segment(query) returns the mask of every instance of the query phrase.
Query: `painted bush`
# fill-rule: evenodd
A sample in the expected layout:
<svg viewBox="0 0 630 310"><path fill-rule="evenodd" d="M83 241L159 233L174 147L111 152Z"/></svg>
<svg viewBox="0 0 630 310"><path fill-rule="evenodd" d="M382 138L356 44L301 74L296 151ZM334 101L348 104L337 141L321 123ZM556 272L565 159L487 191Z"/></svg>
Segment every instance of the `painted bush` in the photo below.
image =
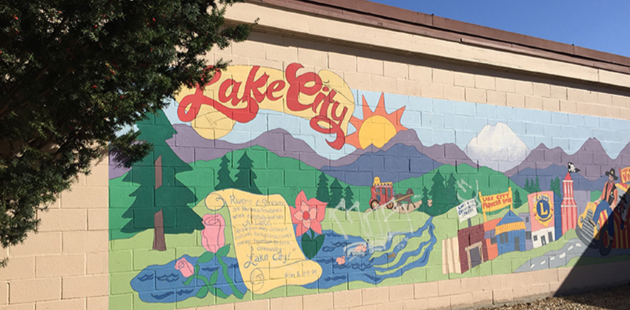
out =
<svg viewBox="0 0 630 310"><path fill-rule="evenodd" d="M579 258L586 263L600 263L613 256L623 260L629 254L628 201L625 195L630 179L630 148L627 136L619 133L630 128L629 121L379 93L354 89L331 71L310 72L298 64L290 64L285 71L254 66L234 66L216 76L205 88L183 89L172 106L138 125L142 132L140 138L156 145L152 154L128 170L113 162L110 167L111 309L131 296L134 305L172 304L178 308L309 293L527 271L575 265Z"/></svg>

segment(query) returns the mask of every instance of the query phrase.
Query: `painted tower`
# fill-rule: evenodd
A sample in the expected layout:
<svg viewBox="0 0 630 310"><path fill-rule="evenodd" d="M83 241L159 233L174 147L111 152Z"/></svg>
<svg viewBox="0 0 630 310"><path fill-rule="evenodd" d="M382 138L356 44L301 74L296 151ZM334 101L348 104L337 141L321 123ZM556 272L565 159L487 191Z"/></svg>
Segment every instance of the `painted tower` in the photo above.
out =
<svg viewBox="0 0 630 310"><path fill-rule="evenodd" d="M577 205L574 197L573 184L573 180L568 172L563 181L563 198L561 206L562 218L562 231L563 235L567 231L571 229L575 229L577 222Z"/></svg>

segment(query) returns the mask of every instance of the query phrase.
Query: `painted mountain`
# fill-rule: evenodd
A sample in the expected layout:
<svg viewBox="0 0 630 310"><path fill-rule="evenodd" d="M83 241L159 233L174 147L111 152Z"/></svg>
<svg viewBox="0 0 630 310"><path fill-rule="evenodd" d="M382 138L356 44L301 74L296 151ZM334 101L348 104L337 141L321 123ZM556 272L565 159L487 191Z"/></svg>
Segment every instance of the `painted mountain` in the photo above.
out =
<svg viewBox="0 0 630 310"><path fill-rule="evenodd" d="M442 164L421 153L413 146L409 146L402 144L397 144L384 151L380 151L373 153L365 153L361 155L352 163L347 165L334 167L330 166L321 167L321 171L348 184L356 186L371 186L373 182L374 177L379 177L382 182L396 182L414 177L418 177L431 171L441 166Z"/></svg>
<svg viewBox="0 0 630 310"><path fill-rule="evenodd" d="M525 188L527 178L530 182L538 177L539 181L540 190L549 190L551 181L556 179L557 176L561 182L566 177L567 171L567 167L556 165L555 164L543 169L526 168L520 171L516 174L510 177L513 182L521 187ZM586 178L579 173L572 173L571 177L573 181L574 191L590 191L601 190L607 180L607 176L601 176L593 181Z"/></svg>
<svg viewBox="0 0 630 310"><path fill-rule="evenodd" d="M177 132L172 139L167 140L168 144L179 157L185 162L190 163L200 160L206 161L222 157L229 152L254 146L261 146L279 156L297 159L310 166L319 169L323 167L343 167L351 165L363 155L386 151L389 156L396 154L397 149L391 151L389 150L401 144L415 149L417 153L440 164L458 165L462 164L477 165L456 145L451 143L427 147L422 144L414 130L401 131L380 149L370 145L365 149L359 149L337 160L331 160L319 155L307 144L303 141L295 138L289 133L282 129L275 129L264 133L252 140L244 143L236 144L220 140L208 140L198 135L191 126L176 123L173 127ZM110 163L110 178L116 178L130 170L123 167L117 167L115 163ZM409 154L410 150L400 150L414 158L419 156Z"/></svg>
<svg viewBox="0 0 630 310"><path fill-rule="evenodd" d="M619 153L616 159L611 159L607 154L599 141L594 138L589 138L576 153L569 155L558 147L551 149L542 144L532 150L525 160L516 167L506 172L506 176L511 177L517 174L523 175L527 169L538 169L540 175L541 171L554 165L561 165L565 169L562 174L559 169L556 173L562 181L567 172L566 165L570 162L574 163L580 170L579 174L589 181L599 181L606 171L611 168L615 168L619 174L619 168L630 166L630 143ZM574 181L577 177L576 174L572 174ZM541 190L543 185L541 183Z"/></svg>

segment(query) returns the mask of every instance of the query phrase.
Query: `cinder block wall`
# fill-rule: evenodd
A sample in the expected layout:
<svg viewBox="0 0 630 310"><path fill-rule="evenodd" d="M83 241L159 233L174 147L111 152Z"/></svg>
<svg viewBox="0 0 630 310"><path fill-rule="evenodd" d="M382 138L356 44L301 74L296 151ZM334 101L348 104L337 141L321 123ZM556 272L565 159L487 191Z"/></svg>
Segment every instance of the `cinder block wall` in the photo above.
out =
<svg viewBox="0 0 630 310"><path fill-rule="evenodd" d="M354 90L459 103L460 109L442 110L434 104L427 112L421 105L423 101L406 105L407 113L416 117L419 123L444 122L444 117L460 117L463 121L484 116L487 122L523 118L526 130L540 120L532 120L527 111L545 111L569 114L583 121L597 119L597 124L563 123L561 119L554 119L558 126L574 130L586 126L595 130L614 131L598 118L630 120L630 84L627 74L583 63L578 57L559 56L543 49L519 50L517 45L491 44L470 39L436 38L435 33L417 34L411 25L407 31L393 30L390 26L397 23L396 18L381 17L381 23L349 10L318 15L312 12L318 5L286 0L276 3L279 7L260 4L242 4L228 10L228 19L239 22L249 22L260 16L260 23L248 41L208 54L209 61L231 60L233 65L259 66L283 71L292 63L302 64L309 73L325 69L335 73ZM107 163L100 163L95 167L92 175L80 178L71 191L63 193L57 204L41 214L43 223L39 233L31 235L24 245L3 250L11 260L8 267L0 271L0 309L243 309L252 310L265 309L455 309L506 303L627 283L627 276L616 271L629 266L626 262L605 262L584 267L558 268L529 272L509 273L510 268L493 261L491 271L476 270L474 278L442 273L443 265L423 267L434 271L416 277L404 277L390 284L368 287L350 285L345 289L321 289L298 294L287 290L274 296L252 295L235 303L226 303L220 298L200 300L197 306L189 307L185 302L145 303L130 286L130 280L138 275L149 265L162 265L188 254L195 257L203 247L199 231L195 231L196 239L173 237L166 252L152 251L150 247L134 248L118 240L109 240L111 231L121 230L108 222L109 216L120 216L110 198L112 192ZM473 131L465 127L448 127L432 130L432 137L458 138L458 134ZM610 168L611 162L598 159L591 154L592 163L599 167L587 173L599 176ZM544 143L551 133L538 131L532 127L535 142ZM542 151L540 163L566 162ZM495 106L514 108L496 113ZM209 185L195 184L195 192ZM630 157L620 164L630 167ZM432 140L422 140L425 145L434 144ZM354 99L360 109L360 96ZM445 154L445 160L457 160ZM607 64L613 69L620 65Z"/></svg>
<svg viewBox="0 0 630 310"><path fill-rule="evenodd" d="M2 250L3 257L9 257L8 267L0 269L0 309L14 310L53 309L108 309L109 282L108 237L108 166L106 158L103 162L96 164L88 176L80 176L70 191L63 192L57 202L38 214L42 222L38 232L29 234L26 241L22 244Z"/></svg>

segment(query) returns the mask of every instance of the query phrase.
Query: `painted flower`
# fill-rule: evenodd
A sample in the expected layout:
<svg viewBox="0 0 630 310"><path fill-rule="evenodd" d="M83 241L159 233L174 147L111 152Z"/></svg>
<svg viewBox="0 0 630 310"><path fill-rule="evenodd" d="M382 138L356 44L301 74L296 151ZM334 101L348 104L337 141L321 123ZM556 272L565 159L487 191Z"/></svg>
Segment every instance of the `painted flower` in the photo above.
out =
<svg viewBox="0 0 630 310"><path fill-rule="evenodd" d="M193 265L189 263L186 259L186 258L183 257L177 261L175 265L175 269L180 271L184 277L188 278L194 274L194 269Z"/></svg>
<svg viewBox="0 0 630 310"><path fill-rule="evenodd" d="M362 253L366 252L367 248L364 244L360 244L352 251L354 252L358 252Z"/></svg>
<svg viewBox="0 0 630 310"><path fill-rule="evenodd" d="M205 227L203 231L201 231L202 240L202 244L205 249L210 252L215 253L222 247L225 245L225 238L224 234L225 224L224 218L219 214L207 214L203 216L202 222Z"/></svg>
<svg viewBox="0 0 630 310"><path fill-rule="evenodd" d="M340 265L344 265L346 261L345 256L340 256L342 257L337 257L336 260L337 264Z"/></svg>
<svg viewBox="0 0 630 310"><path fill-rule="evenodd" d="M306 196L302 190L296 198L295 207L290 207L292 223L297 224L296 235L300 236L307 232L310 228L311 229L319 234L322 234L322 229L321 222L325 216L326 203L325 203L313 198L307 200Z"/></svg>

